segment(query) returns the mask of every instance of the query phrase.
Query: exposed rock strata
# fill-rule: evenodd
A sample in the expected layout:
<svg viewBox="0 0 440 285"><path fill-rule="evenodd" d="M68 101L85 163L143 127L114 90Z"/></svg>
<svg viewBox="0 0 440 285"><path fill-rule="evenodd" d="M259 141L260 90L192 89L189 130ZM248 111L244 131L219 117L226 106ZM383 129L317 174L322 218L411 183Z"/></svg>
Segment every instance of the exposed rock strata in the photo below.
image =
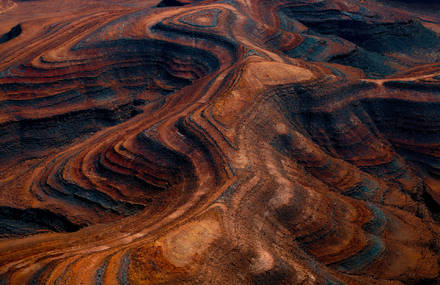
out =
<svg viewBox="0 0 440 285"><path fill-rule="evenodd" d="M438 284L440 271L440 19L429 2L338 0L314 1L261 0L201 1L65 1L61 4L53 1L0 1L0 131L0 284Z"/></svg>

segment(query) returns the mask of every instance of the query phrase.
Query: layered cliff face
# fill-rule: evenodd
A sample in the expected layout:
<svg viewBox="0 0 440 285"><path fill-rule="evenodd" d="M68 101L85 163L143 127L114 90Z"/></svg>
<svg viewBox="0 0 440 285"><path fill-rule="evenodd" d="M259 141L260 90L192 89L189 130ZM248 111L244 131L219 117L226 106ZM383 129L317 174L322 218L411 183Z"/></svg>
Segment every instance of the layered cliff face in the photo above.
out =
<svg viewBox="0 0 440 285"><path fill-rule="evenodd" d="M146 1L5 1L0 1L0 181L0 284L411 284L437 284L440 279L440 18L438 5L430 1L254 0L202 1L180 0Z"/></svg>

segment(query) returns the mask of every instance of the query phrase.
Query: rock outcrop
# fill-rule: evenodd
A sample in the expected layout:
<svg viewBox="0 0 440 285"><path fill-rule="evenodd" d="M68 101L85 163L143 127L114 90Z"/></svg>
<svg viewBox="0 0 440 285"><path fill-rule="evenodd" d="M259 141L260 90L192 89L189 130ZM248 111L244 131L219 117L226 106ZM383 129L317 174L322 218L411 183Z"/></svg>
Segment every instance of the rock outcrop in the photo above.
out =
<svg viewBox="0 0 440 285"><path fill-rule="evenodd" d="M439 284L440 276L440 14L432 1L326 0L137 1L36 0L0 2L0 119L0 284Z"/></svg>

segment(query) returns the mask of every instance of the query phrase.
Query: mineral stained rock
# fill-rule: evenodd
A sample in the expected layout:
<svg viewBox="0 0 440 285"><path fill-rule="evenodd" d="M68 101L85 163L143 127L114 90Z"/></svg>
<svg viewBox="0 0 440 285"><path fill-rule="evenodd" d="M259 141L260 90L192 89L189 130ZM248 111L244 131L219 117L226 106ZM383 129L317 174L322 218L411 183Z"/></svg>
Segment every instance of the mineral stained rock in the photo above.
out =
<svg viewBox="0 0 440 285"><path fill-rule="evenodd" d="M440 284L440 5L435 1L319 0L141 0L0 0L0 284L367 284L390 285Z"/></svg>

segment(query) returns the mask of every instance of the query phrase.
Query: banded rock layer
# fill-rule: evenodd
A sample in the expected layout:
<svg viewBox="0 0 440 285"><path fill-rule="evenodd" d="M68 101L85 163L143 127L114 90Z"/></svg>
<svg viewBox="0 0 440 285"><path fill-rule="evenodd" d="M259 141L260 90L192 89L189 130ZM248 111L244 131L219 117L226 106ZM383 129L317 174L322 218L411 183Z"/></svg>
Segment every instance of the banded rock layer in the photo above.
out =
<svg viewBox="0 0 440 285"><path fill-rule="evenodd" d="M401 284L439 284L440 276L440 21L438 5L430 1L254 0L201 1L181 0L145 1L72 1L0 1L0 205L0 284Z"/></svg>

